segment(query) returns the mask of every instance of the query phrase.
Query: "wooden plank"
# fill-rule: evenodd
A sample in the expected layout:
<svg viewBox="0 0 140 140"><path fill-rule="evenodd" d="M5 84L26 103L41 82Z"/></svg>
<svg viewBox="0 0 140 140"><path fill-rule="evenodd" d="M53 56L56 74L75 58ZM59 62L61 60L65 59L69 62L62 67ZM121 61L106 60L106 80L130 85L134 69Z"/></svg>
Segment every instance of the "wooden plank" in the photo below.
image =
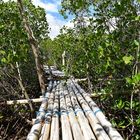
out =
<svg viewBox="0 0 140 140"><path fill-rule="evenodd" d="M118 132L107 119L103 113L99 108L97 105L90 97L78 84L74 82L75 85L82 94L85 99L88 103L94 113L97 118L108 134L111 140L123 140L122 136L118 133Z"/></svg>

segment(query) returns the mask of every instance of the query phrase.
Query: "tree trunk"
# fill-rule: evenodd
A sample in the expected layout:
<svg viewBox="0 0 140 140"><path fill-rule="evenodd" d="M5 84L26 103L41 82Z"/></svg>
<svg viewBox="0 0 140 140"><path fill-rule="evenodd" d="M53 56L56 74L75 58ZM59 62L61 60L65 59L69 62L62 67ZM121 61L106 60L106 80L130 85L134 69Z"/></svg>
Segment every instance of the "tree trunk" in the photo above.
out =
<svg viewBox="0 0 140 140"><path fill-rule="evenodd" d="M30 26L29 23L28 19L25 15L24 6L23 8L22 0L17 0L19 6L19 10L22 18L25 29L27 33L30 44L33 52L36 66L38 78L42 94L44 94L46 89L45 86L45 81L43 67L40 60L39 53L39 45L35 37L34 36L34 35Z"/></svg>
<svg viewBox="0 0 140 140"><path fill-rule="evenodd" d="M18 62L16 62L16 66L18 73L18 77L15 78L17 79L20 86L23 94L25 97L29 102L28 101L32 114L34 111L34 109L32 103L31 104L30 99L24 86L23 83L20 71Z"/></svg>

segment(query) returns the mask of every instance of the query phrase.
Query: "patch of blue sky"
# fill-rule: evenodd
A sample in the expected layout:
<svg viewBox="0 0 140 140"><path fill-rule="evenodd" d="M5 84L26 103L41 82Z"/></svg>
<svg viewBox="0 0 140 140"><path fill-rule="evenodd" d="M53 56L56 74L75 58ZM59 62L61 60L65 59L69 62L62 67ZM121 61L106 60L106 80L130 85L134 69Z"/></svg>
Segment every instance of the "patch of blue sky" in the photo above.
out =
<svg viewBox="0 0 140 140"><path fill-rule="evenodd" d="M50 33L51 34L49 34L52 39L56 37L60 32L59 32L61 28L65 25L71 27L74 25L70 22L74 17L71 15L69 15L67 19L63 19L65 18L59 13L59 11L61 8L61 0L34 0L33 2L34 4L39 6L45 9L46 13L46 17L49 24L50 29L51 27Z"/></svg>
<svg viewBox="0 0 140 140"><path fill-rule="evenodd" d="M59 11L61 8L61 0L32 0L32 1L35 6L39 6L43 8L44 8L44 9L46 12L46 16L49 26L49 27L51 30L50 29L50 34L49 34L52 39L56 37L59 33L60 35L60 29L65 25L71 28L73 27L73 23L69 22L74 18L72 15L69 15L67 19L63 19L65 18L59 13Z"/></svg>

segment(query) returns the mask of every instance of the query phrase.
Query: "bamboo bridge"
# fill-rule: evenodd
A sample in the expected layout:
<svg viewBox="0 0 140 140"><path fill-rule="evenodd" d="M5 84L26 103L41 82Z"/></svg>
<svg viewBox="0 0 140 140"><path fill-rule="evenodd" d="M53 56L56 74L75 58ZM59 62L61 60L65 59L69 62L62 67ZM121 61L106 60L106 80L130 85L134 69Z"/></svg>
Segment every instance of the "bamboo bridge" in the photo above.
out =
<svg viewBox="0 0 140 140"><path fill-rule="evenodd" d="M83 90L73 78L69 78L71 79L64 80L60 80L50 79L47 91L41 100L42 102L38 111L36 118L32 127L27 137L27 140L123 140L122 136L121 136L115 128L113 128L112 124L108 121L103 113L97 105L90 97L90 95ZM55 75L64 76L64 73L54 69L52 69L52 74ZM49 72L48 68L45 68L47 74Z"/></svg>

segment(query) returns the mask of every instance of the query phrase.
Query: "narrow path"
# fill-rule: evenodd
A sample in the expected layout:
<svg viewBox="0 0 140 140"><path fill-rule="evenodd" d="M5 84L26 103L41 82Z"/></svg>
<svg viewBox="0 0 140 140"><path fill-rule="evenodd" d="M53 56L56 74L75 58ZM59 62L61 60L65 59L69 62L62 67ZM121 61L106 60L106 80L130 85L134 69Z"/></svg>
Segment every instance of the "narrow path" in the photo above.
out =
<svg viewBox="0 0 140 140"><path fill-rule="evenodd" d="M51 79L48 86L47 91L43 98L42 102L37 115L35 122L32 127L27 137L27 140L123 140L123 139L116 129L112 127L111 123L107 120L105 116L96 104L90 97L90 95L83 90L78 84L77 82L72 79L62 80L57 80ZM52 73L56 76L64 76L64 73L52 68ZM45 69L47 74L48 72L49 74L47 67Z"/></svg>

